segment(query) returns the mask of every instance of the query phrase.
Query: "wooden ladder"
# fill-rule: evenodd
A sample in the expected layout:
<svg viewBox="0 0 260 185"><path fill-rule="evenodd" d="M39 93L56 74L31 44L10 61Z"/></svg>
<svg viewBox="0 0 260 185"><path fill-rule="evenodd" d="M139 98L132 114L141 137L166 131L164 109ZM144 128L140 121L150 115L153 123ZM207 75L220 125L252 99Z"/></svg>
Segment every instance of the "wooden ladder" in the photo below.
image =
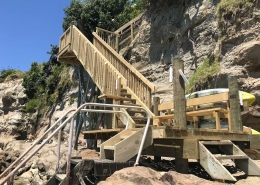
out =
<svg viewBox="0 0 260 185"><path fill-rule="evenodd" d="M232 161L229 161L234 163L236 167L240 168L244 173L248 175L259 176L260 174L260 169L255 162L251 159L237 146L229 140L225 140L221 141L199 141L200 164L202 165L202 166L209 174L213 179L226 180L233 181L237 181L235 177L229 172L223 164L224 160L230 160Z"/></svg>

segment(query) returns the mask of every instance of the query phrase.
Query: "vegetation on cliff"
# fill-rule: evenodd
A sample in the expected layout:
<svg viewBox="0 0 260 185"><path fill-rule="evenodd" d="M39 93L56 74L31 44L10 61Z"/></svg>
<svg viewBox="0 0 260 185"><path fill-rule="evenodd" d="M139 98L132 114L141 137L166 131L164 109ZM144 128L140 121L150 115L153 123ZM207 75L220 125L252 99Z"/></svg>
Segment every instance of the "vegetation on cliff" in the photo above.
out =
<svg viewBox="0 0 260 185"><path fill-rule="evenodd" d="M64 32L71 24L77 24L85 33L87 37L91 40L92 38L92 32L96 30L96 26L108 30L113 31L117 29L138 15L143 11L142 1L116 0L90 0L84 1L74 0L70 2L70 6L64 9L65 15L62 26L63 26Z"/></svg>
<svg viewBox="0 0 260 185"><path fill-rule="evenodd" d="M23 85L25 89L25 93L29 100L26 104L25 112L34 112L37 110L40 112L48 106L50 106L57 102L62 96L67 87L71 86L71 80L67 73L61 75L62 71L66 70L67 65L57 62L57 58L58 48L59 47L51 45L51 52L47 52L51 55L49 61L41 64L34 62L31 65L31 69L27 73L23 81Z"/></svg>
<svg viewBox="0 0 260 185"><path fill-rule="evenodd" d="M253 9L258 0L221 0L217 7L217 18L222 35L229 36L234 34L238 31L241 30L241 25L246 24L247 24L248 19L253 18Z"/></svg>
<svg viewBox="0 0 260 185"><path fill-rule="evenodd" d="M187 93L196 92L194 91L201 90L199 88L205 85L210 84L211 78L220 71L220 66L218 61L217 60L213 60L213 61L209 58L205 58L203 62L198 68L194 74L189 80L189 84L190 83L186 88Z"/></svg>
<svg viewBox="0 0 260 185"><path fill-rule="evenodd" d="M0 83L2 83L2 82L11 80L23 78L24 74L22 71L13 69L9 68L11 69L5 69L1 70L0 75Z"/></svg>

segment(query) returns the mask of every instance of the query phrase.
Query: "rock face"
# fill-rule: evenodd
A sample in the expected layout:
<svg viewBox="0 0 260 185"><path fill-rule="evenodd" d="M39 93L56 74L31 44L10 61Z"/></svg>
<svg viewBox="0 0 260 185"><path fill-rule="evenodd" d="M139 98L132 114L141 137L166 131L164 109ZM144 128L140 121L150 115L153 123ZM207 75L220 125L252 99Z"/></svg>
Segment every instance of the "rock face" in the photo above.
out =
<svg viewBox="0 0 260 185"><path fill-rule="evenodd" d="M108 177L105 181L98 183L98 185L112 185L116 184L135 185L141 185L139 184L146 185L189 185L193 184L200 185L222 185L222 183L214 182L202 179L190 174L184 175L185 174L180 174L174 171L170 171L166 173L164 171L163 173L155 171L149 168L138 166L140 167L134 167L126 168L122 170L115 172L112 176Z"/></svg>
<svg viewBox="0 0 260 185"><path fill-rule="evenodd" d="M30 119L24 114L23 115L23 110L25 103L27 99L26 95L23 93L24 89L22 85L22 79L17 79L19 80L15 80L4 82L5 83L0 83L0 134L1 136L10 135L16 138L26 138L30 123Z"/></svg>
<svg viewBox="0 0 260 185"><path fill-rule="evenodd" d="M200 90L212 88L228 88L227 78L232 75L238 77L239 89L253 94L257 97L254 106L250 108L249 117L244 124L250 126L256 122L260 123L258 107L260 106L260 75L259 71L260 67L260 39L259 34L260 6L260 2L255 2L249 9L244 3L232 11L227 11L222 14L222 22L219 20L217 8L221 0L209 0L175 1L167 0L165 1L151 1L147 11L146 11L137 35L127 50L122 50L121 52L133 66L139 70L142 74L157 86L157 93L154 95L160 97L162 102L172 101L172 87L169 81L169 68L171 64L171 59L176 57L181 58L184 62L184 72L187 77L191 77L206 58L214 58L220 64L220 71L213 76L209 76L206 84L196 84L196 90Z"/></svg>
<svg viewBox="0 0 260 185"><path fill-rule="evenodd" d="M151 1L149 8L145 14L137 36L126 53L122 53L129 61L133 65L142 72L143 75L156 84L168 85L169 75L168 71L172 58L178 57L184 60L185 69L184 72L187 77L192 76L196 68L201 65L205 58L214 56L219 58L221 70L208 85L209 88L216 88L227 87L227 76L234 75L239 77L239 84L241 89L250 92L260 90L260 73L258 73L260 66L260 58L258 54L260 51L259 35L260 3L255 3L251 10L253 14L247 14L247 9L243 7L239 9L242 23L241 24L230 19L226 18L225 26L220 25L217 16L217 7L221 0L204 0L182 1L175 1L167 0L163 3L160 1Z"/></svg>

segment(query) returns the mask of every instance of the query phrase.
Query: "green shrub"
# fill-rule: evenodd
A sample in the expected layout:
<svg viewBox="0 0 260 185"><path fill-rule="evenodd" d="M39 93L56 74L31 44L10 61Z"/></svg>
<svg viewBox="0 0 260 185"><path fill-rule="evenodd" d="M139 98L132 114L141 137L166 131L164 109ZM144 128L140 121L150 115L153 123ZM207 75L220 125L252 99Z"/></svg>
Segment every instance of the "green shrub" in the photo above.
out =
<svg viewBox="0 0 260 185"><path fill-rule="evenodd" d="M20 71L21 70L9 69L3 69L0 74L0 83L1 83L8 80L12 80L16 79L23 78L23 76L26 74Z"/></svg>
<svg viewBox="0 0 260 185"><path fill-rule="evenodd" d="M189 80L189 84L190 83L186 88L187 93L193 92L199 89L195 88L200 85L202 85L208 82L208 79L220 71L220 66L218 61L216 60L214 60L211 64L209 58L205 58L203 63L199 66L197 70L194 74Z"/></svg>
<svg viewBox="0 0 260 185"><path fill-rule="evenodd" d="M40 99L38 99L34 98L36 99L31 99L26 103L25 107L25 111L28 113L34 113L40 105L41 102Z"/></svg>

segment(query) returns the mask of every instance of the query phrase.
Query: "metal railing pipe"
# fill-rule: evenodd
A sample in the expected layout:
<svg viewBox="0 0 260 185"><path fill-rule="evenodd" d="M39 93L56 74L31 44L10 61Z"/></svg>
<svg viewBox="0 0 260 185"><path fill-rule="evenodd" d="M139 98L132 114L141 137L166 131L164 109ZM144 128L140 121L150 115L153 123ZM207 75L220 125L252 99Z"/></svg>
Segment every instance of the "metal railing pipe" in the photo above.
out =
<svg viewBox="0 0 260 185"><path fill-rule="evenodd" d="M127 129L129 125L129 118L127 114L125 112L121 111L106 110L100 110L86 109L82 109L81 112L92 112L107 113L123 113L124 114L126 119L127 119L127 121L125 129Z"/></svg>
<svg viewBox="0 0 260 185"><path fill-rule="evenodd" d="M9 177L11 176L27 162L44 146L56 133L66 125L68 121L72 119L78 111L77 109L76 112L65 120L52 134L45 139L43 141L33 152L18 165L17 166L17 167L13 169L13 171L8 174L0 183L0 185L1 185L5 182L6 182Z"/></svg>
<svg viewBox="0 0 260 185"><path fill-rule="evenodd" d="M56 172L59 168L59 164L60 156L60 152L61 138L62 130L59 130L58 136L57 151L57 157L56 168ZM62 123L60 120L60 125Z"/></svg>
<svg viewBox="0 0 260 185"><path fill-rule="evenodd" d="M74 116L85 106L94 106L113 107L124 108L128 108L143 109L147 116L147 121L146 125L139 150L135 164L135 166L138 165L140 157L143 147L148 130L150 122L150 116L148 112L145 108L137 106L130 106L113 104L109 104L91 103L86 103L82 105L70 116L61 124L59 125L57 129L55 129L53 133L46 138L36 149L10 172L0 183L0 185L3 185L10 177L14 175L14 173L18 170L36 154L51 138L67 124L67 122L71 120L70 130L70 134L68 153L68 161L70 161L71 152L72 148L73 126ZM30 147L27 151L22 154L22 157L19 157L19 160L16 160L16 163L29 152L29 150L33 148L50 130L54 128L55 125L61 121L68 113L72 111L73 110L70 110L63 116L52 126L45 132L41 138ZM70 171L70 166L68 167L67 165L67 173L69 177ZM92 111L98 112L101 110L89 110ZM105 110L100 111L107 112L108 114L108 110L104 111ZM3 173L0 175L3 176ZM114 112L116 111L112 111L110 112ZM69 163L71 162L66 162Z"/></svg>
<svg viewBox="0 0 260 185"><path fill-rule="evenodd" d="M67 184L69 185L70 183L70 173L71 159L72 147L73 133L74 117L72 117L70 126L69 141L68 149L67 164L66 174L67 180Z"/></svg>
<svg viewBox="0 0 260 185"><path fill-rule="evenodd" d="M127 108L133 108L140 109L144 110L147 116L147 121L142 139L138 153L135 164L133 165L137 166L139 163L140 158L142 150L143 150L143 148L146 137L149 127L150 123L150 116L148 112L145 108L137 106L128 106L124 105L110 104L91 103L87 103L81 106L87 105L90 106L97 106L110 107Z"/></svg>
<svg viewBox="0 0 260 185"><path fill-rule="evenodd" d="M9 172L9 168L10 169L19 161L27 154L30 150L44 138L49 132L50 131L66 116L71 112L76 110L74 109L71 110L67 112L60 118L45 132L44 133L41 137L37 140L23 153L5 170L0 176L1 179L7 172Z"/></svg>

